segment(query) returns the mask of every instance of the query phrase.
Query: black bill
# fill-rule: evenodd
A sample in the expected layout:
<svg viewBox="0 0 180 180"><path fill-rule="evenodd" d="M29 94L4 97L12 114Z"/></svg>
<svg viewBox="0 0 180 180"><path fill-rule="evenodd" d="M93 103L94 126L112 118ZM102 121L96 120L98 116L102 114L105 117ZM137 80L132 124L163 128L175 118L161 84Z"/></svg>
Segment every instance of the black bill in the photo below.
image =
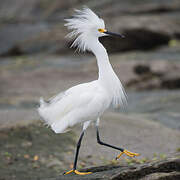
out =
<svg viewBox="0 0 180 180"><path fill-rule="evenodd" d="M126 37L125 36L121 34L118 33L114 33L112 32L107 31L103 33L114 36L118 36L122 38Z"/></svg>

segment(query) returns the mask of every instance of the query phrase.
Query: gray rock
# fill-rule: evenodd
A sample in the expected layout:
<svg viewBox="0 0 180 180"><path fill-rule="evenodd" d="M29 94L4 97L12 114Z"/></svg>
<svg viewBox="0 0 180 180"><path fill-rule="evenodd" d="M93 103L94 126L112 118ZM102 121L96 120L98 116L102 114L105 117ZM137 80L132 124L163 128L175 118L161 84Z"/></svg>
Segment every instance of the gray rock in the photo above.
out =
<svg viewBox="0 0 180 180"><path fill-rule="evenodd" d="M93 172L92 174L84 176L72 175L74 174L64 176L62 175L56 178L45 179L48 180L69 180L67 179L76 180L84 179L93 180L98 179L125 180L139 180L137 179L144 180L169 180L173 179L174 180L178 180L180 177L180 158L176 157L172 157L165 160L159 161L152 163L146 163L141 165L131 166L107 166L95 167L82 170L84 171L88 171Z"/></svg>
<svg viewBox="0 0 180 180"><path fill-rule="evenodd" d="M101 41L105 46L108 50L108 52L113 53L124 51L135 50L146 50L150 49L163 45L167 45L170 39L170 37L169 35L164 33L160 30L160 31L153 32L152 30L144 28L140 26L137 28L126 29L126 26L122 28L124 30L121 30L122 34L125 35L125 38L121 39L113 37L103 37Z"/></svg>
<svg viewBox="0 0 180 180"><path fill-rule="evenodd" d="M133 88L140 90L149 89L180 89L180 76L179 74L180 68L179 64L176 65L169 62L159 62L151 63L153 62L146 64L145 63L135 64L133 68L133 70L136 76L128 81L126 84L128 87ZM156 68L154 67L157 66Z"/></svg>
<svg viewBox="0 0 180 180"><path fill-rule="evenodd" d="M174 71L174 72L169 73L163 76L161 80L161 86L162 88L171 89L180 89L180 75L178 70L178 72Z"/></svg>
<svg viewBox="0 0 180 180"><path fill-rule="evenodd" d="M63 28L64 18L71 16L73 8L81 8L83 3L79 0L73 1L62 1L54 0L53 2L48 0L44 1L40 0L29 0L27 4L22 0L13 0L13 4L11 0L7 0L2 2L1 1L0 12L0 24L1 28L0 35L0 55L13 55L37 53L41 52L58 53L67 53L68 49L68 42L64 40L64 36L68 33ZM98 2L94 0L86 2L85 4L100 14L105 20L109 30L120 31L126 35L126 39L122 40L109 38L104 40L110 52L117 52L127 50L140 49L144 50L167 44L170 38L178 38L180 33L180 26L177 19L179 15L180 4L178 0L166 1L162 3L160 0L147 2L143 1L136 1L135 3L130 0L123 2L117 0L109 1L102 1Z"/></svg>

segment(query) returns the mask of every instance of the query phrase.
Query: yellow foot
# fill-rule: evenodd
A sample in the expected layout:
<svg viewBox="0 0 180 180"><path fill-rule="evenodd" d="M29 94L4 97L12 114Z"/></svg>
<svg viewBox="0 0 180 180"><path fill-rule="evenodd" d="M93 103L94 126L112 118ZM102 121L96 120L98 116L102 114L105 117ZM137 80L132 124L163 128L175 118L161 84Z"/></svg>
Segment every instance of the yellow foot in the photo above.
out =
<svg viewBox="0 0 180 180"><path fill-rule="evenodd" d="M116 158L116 160L120 158L123 154L125 154L130 157L133 157L141 155L138 153L134 153L127 150L125 150L119 154Z"/></svg>
<svg viewBox="0 0 180 180"><path fill-rule="evenodd" d="M71 170L69 171L64 173L64 175L66 175L72 173L72 172L78 175L87 175L93 173L91 172L80 172L76 170Z"/></svg>

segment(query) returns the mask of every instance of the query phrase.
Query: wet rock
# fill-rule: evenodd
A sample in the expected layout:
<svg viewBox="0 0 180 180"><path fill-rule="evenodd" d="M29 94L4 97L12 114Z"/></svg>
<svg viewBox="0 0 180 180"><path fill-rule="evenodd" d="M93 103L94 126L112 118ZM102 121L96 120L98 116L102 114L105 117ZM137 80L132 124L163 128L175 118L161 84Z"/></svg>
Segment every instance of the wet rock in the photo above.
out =
<svg viewBox="0 0 180 180"><path fill-rule="evenodd" d="M148 65L144 65L140 64L141 65L136 65L134 68L134 70L135 74L139 75L146 74L151 72L150 67Z"/></svg>
<svg viewBox="0 0 180 180"><path fill-rule="evenodd" d="M146 64L142 63L138 64L135 64L133 68L133 72L135 73L135 77L129 80L126 84L129 87L141 90L146 89L179 89L180 87L180 77L179 75L180 67L178 64L176 65L166 62L167 63L161 63L161 65L157 62L153 62ZM160 65L160 69L159 66L159 64Z"/></svg>
<svg viewBox="0 0 180 180"><path fill-rule="evenodd" d="M177 34L175 31L174 35L176 39L180 39L180 33L177 32Z"/></svg>
<svg viewBox="0 0 180 180"><path fill-rule="evenodd" d="M160 87L160 84L161 82L159 78L159 73L157 73L154 71L152 71L151 66L150 64L146 64L140 63L142 64L138 64L134 65L133 70L136 76L128 82L127 83L126 85L129 87L133 87L140 90L149 89L156 89Z"/></svg>
<svg viewBox="0 0 180 180"><path fill-rule="evenodd" d="M22 52L20 48L21 47L14 45L16 46L14 46L7 51L5 49L4 53L3 51L1 55L3 56L7 56L5 55L10 56L18 56L24 54L23 50Z"/></svg>
<svg viewBox="0 0 180 180"><path fill-rule="evenodd" d="M117 52L133 50L147 50L163 45L167 45L170 39L170 36L161 32L154 32L145 28L141 27L142 28L135 28L122 30L122 34L125 35L125 38L121 39L113 37L103 37L101 41L105 46L109 50L107 51L113 53Z"/></svg>
<svg viewBox="0 0 180 180"><path fill-rule="evenodd" d="M73 180L86 179L90 180L99 179L124 180L128 180L126 179L133 180L138 180L136 179L145 180L145 179L152 180L169 180L173 179L174 180L178 180L180 177L180 158L178 157L173 157L165 160L159 161L152 163L146 163L141 165L127 166L111 166L113 165L106 166L96 167L85 169L83 170L85 171L89 171L94 172L91 174L86 176L82 176L74 175L73 174L64 176L63 175L56 178L45 179L47 180L66 180L70 179Z"/></svg>
<svg viewBox="0 0 180 180"><path fill-rule="evenodd" d="M169 73L164 76L161 81L161 84L160 84L162 88L171 89L180 89L180 76L179 72L175 72L173 73Z"/></svg>

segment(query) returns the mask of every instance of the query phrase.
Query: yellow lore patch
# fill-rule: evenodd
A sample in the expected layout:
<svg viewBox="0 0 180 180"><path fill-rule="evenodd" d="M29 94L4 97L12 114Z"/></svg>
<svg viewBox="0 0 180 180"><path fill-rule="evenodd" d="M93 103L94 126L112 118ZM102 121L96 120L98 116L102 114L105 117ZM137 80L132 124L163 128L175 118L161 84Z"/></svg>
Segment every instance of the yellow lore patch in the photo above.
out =
<svg viewBox="0 0 180 180"><path fill-rule="evenodd" d="M98 29L99 32L103 33L107 31L108 30L102 29Z"/></svg>

